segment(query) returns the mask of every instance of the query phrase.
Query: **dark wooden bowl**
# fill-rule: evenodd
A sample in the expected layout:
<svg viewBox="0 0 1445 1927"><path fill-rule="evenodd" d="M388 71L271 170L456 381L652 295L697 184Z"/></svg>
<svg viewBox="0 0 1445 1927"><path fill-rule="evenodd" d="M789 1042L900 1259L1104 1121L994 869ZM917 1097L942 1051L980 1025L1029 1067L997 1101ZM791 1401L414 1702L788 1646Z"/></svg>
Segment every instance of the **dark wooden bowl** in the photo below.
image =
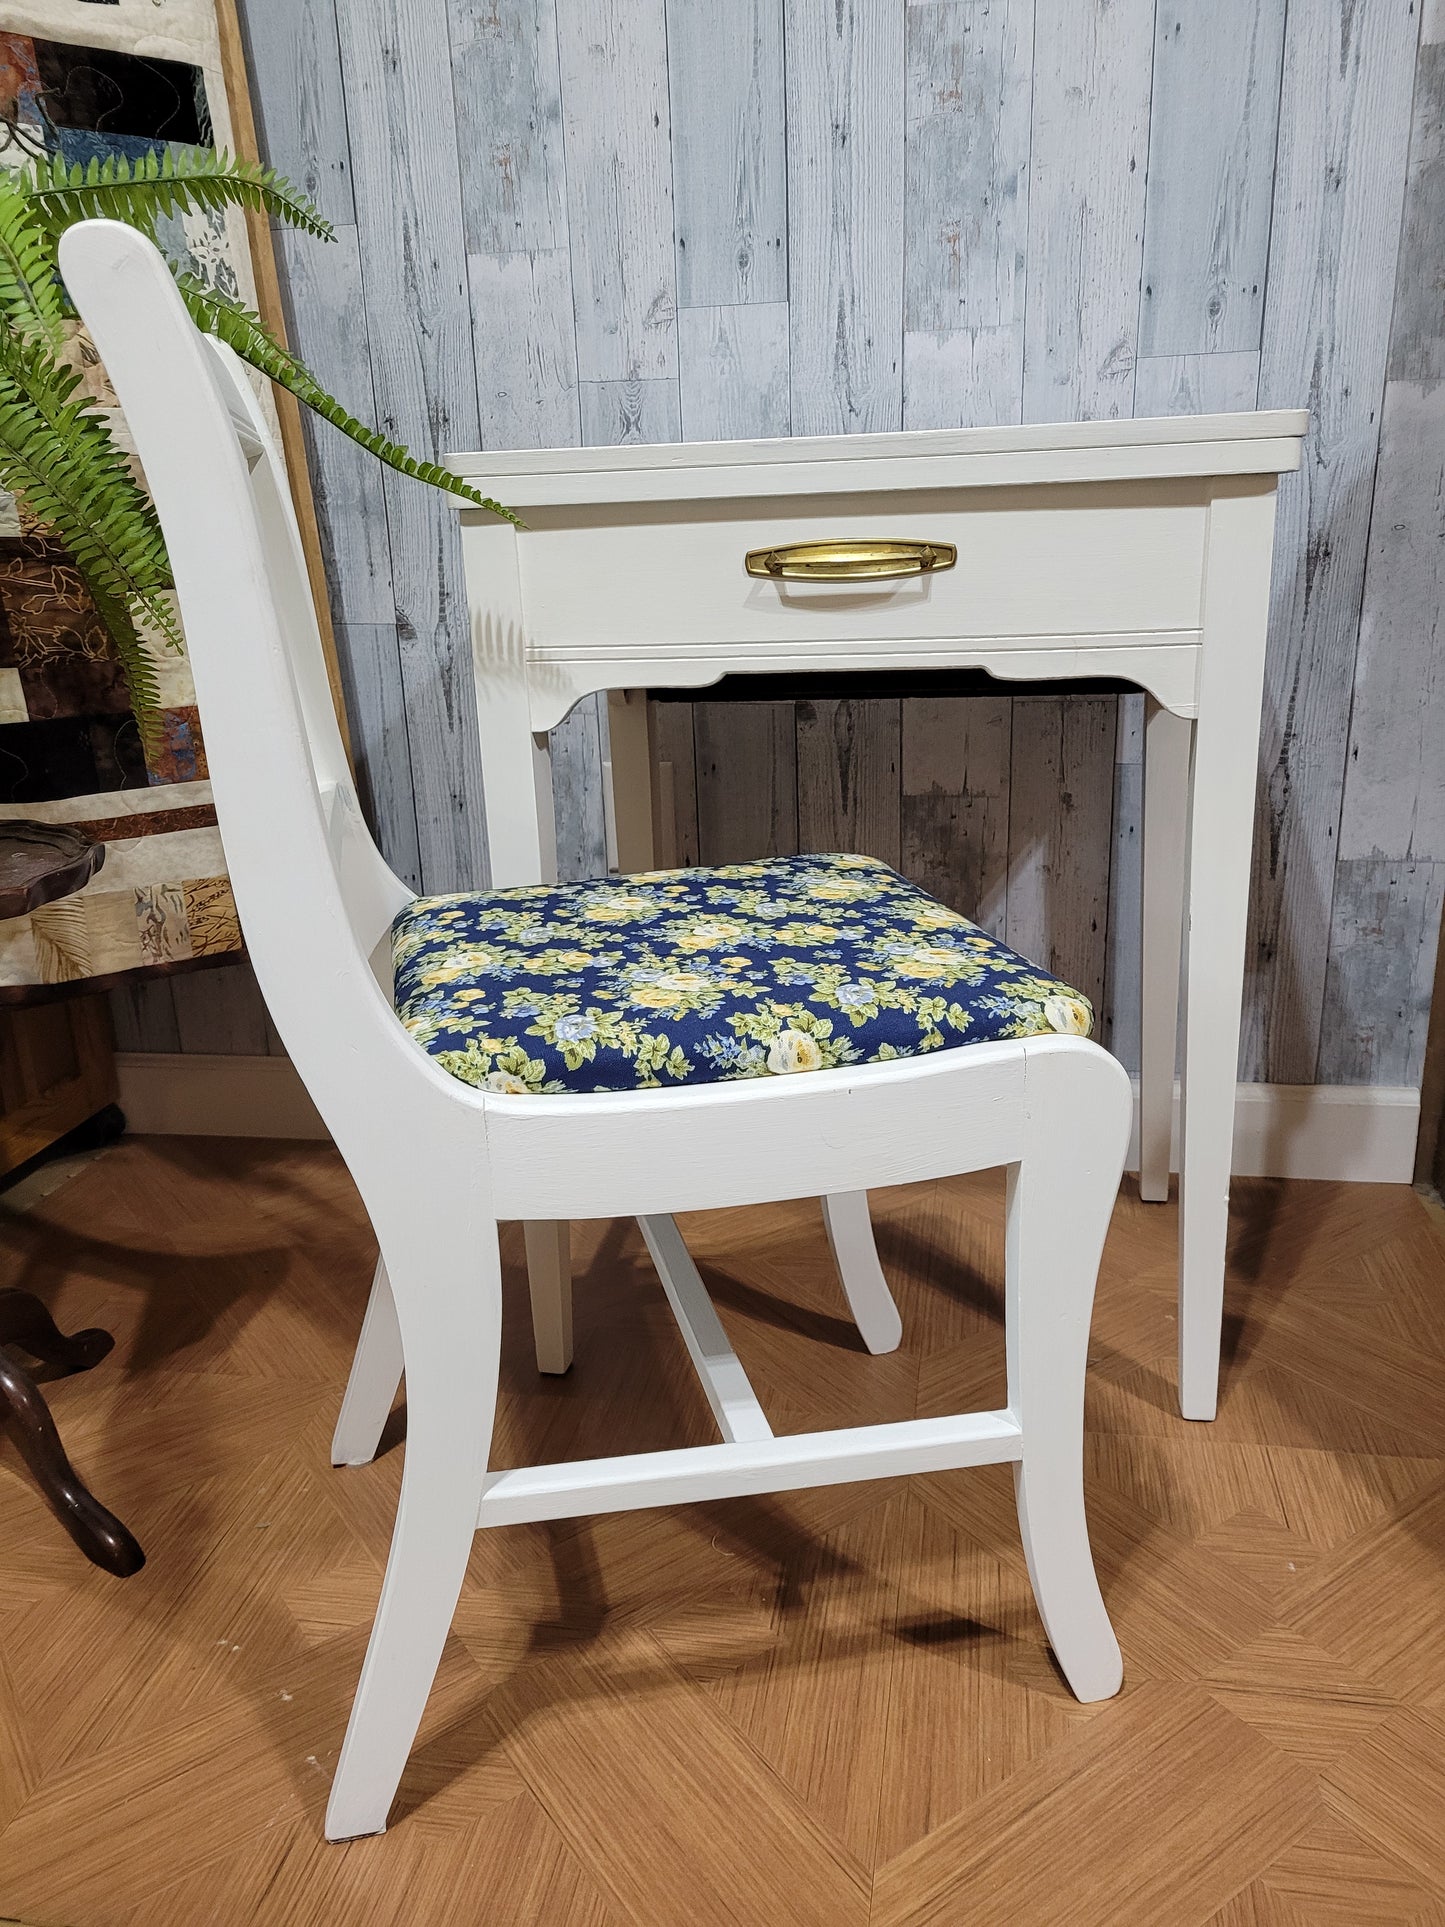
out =
<svg viewBox="0 0 1445 1927"><path fill-rule="evenodd" d="M21 819L0 822L0 919L14 918L30 913L45 904L79 891L104 863L104 845L80 831L65 825Z"/></svg>

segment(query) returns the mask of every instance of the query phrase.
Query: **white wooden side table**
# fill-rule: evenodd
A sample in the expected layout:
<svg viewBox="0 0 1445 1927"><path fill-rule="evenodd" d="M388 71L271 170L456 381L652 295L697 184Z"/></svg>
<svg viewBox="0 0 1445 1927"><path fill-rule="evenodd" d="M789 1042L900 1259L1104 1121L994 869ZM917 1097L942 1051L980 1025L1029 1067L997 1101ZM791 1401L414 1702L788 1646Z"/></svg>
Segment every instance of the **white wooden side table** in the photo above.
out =
<svg viewBox="0 0 1445 1927"><path fill-rule="evenodd" d="M557 873L547 732L587 693L608 691L617 851L623 870L652 867L645 689L707 686L726 675L979 668L1010 681L1118 677L1146 691L1140 1143L1142 1195L1167 1196L1181 938L1186 944L1180 1175L1180 1404L1186 1418L1213 1418L1216 1408L1245 935L1277 476L1297 467L1308 415L1299 411L774 441L451 455L452 467L492 489L526 520L522 531L471 509L460 513L482 732L482 767L493 880L498 886L552 880ZM541 1262L550 1238L533 1227L528 1253Z"/></svg>

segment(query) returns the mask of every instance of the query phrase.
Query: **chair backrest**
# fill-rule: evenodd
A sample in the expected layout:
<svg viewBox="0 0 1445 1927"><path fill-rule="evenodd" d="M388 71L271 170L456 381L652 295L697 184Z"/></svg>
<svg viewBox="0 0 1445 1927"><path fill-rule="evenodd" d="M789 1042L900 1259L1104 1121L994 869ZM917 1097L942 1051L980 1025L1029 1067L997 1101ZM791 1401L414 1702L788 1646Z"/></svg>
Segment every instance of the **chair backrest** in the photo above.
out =
<svg viewBox="0 0 1445 1927"><path fill-rule="evenodd" d="M387 868L361 817L329 691L316 616L283 465L241 363L224 345L196 330L157 248L121 222L95 220L69 229L60 244L61 270L124 410L168 546L204 730L210 778L234 895L253 966L282 1039L334 1131L332 1111L349 1103L332 1071L339 1059L371 1044L403 1045L419 1071L431 1068L401 1030L389 1003L389 926L413 893Z"/></svg>

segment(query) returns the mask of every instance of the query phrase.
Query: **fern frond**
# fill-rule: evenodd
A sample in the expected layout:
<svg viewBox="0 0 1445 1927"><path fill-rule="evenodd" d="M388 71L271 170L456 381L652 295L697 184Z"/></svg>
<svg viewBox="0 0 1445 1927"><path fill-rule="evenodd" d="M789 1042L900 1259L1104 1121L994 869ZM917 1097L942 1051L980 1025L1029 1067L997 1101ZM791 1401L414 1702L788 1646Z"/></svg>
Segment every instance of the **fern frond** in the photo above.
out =
<svg viewBox="0 0 1445 1927"><path fill-rule="evenodd" d="M384 463L410 478L438 487L519 526L520 520L511 510L485 496L449 470L433 462L415 459L406 449L364 425L337 402L290 352L278 344L252 312L186 274L177 274L176 283L197 326L225 341L235 353Z"/></svg>
<svg viewBox="0 0 1445 1927"><path fill-rule="evenodd" d="M108 426L89 401L74 399L79 378L53 360L42 342L28 342L0 328L0 483L18 495L38 521L50 528L72 556L116 644L138 717L147 733L153 726L158 694L155 671L137 629L142 619L155 627L173 649L183 647L175 615L164 592L172 585L169 564L153 509L110 438Z"/></svg>
<svg viewBox="0 0 1445 1927"><path fill-rule="evenodd" d="M7 177L0 173L0 317L26 336L40 336L53 342L58 338L60 322L66 311L65 297L58 275L54 241L34 217L25 198Z"/></svg>
<svg viewBox="0 0 1445 1927"><path fill-rule="evenodd" d="M126 222L153 236L155 219L179 209L213 211L233 204L250 208L323 239L334 239L334 231L305 196L272 169L206 148L170 146L135 157L115 155L72 163L57 154L34 162L17 176L17 186L42 223L55 235L81 219L103 217Z"/></svg>
<svg viewBox="0 0 1445 1927"><path fill-rule="evenodd" d="M148 750L158 743L160 736L161 691L156 666L144 642L131 607L112 598L81 563L76 562L88 591L107 630L115 644L130 699L144 745Z"/></svg>

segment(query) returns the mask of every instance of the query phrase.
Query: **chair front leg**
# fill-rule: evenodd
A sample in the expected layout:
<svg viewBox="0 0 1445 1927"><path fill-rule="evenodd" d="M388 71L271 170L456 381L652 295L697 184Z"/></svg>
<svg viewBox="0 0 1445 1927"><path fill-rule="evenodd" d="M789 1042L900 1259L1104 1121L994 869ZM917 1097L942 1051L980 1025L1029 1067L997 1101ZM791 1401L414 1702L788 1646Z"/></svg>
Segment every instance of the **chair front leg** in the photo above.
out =
<svg viewBox="0 0 1445 1927"><path fill-rule="evenodd" d="M488 1460L498 1381L500 1338L500 1265L494 1226L481 1236L460 1212L449 1234L433 1226L422 1248L387 1250L386 1258L400 1316L408 1394L408 1427L401 1495L381 1596L327 1808L326 1837L336 1841L383 1830L419 1725L459 1597L475 1532Z"/></svg>
<svg viewBox="0 0 1445 1927"><path fill-rule="evenodd" d="M1023 1429L1023 1452L1015 1471L1016 1500L1026 1559L1038 1609L1059 1665L1081 1702L1111 1697L1122 1684L1122 1657L1099 1589L1087 1532L1083 1487L1083 1416L1088 1337L1098 1265L1120 1183L1130 1130L1132 1103L1127 1075L1103 1050L1029 1053L1027 1122L1024 1158L1008 1170L1006 1300L1009 1402Z"/></svg>
<svg viewBox="0 0 1445 1927"><path fill-rule="evenodd" d="M866 1190L823 1197L822 1204L825 1227L842 1286L859 1331L868 1350L877 1356L897 1349L902 1337L901 1317L878 1258Z"/></svg>
<svg viewBox="0 0 1445 1927"><path fill-rule="evenodd" d="M363 1465L374 1458L403 1373L402 1341L384 1258L378 1257L371 1291L332 1442L331 1459L333 1465Z"/></svg>

